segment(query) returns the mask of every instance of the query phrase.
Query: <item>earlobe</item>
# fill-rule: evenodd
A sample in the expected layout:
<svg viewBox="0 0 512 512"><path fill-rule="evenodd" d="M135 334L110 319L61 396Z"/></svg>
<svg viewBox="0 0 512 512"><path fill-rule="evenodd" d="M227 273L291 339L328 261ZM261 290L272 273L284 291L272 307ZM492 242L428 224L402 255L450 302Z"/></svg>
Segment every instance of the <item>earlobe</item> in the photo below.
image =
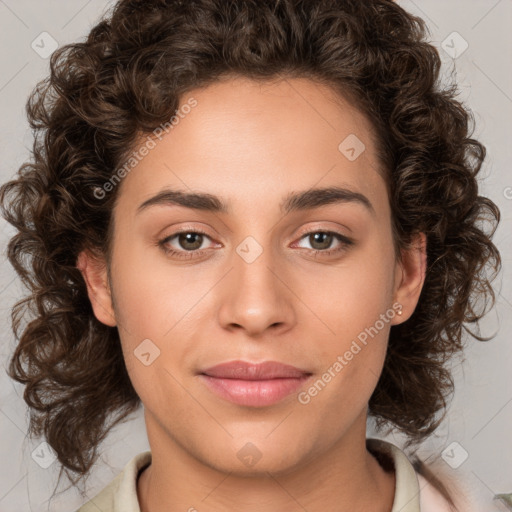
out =
<svg viewBox="0 0 512 512"><path fill-rule="evenodd" d="M108 278L106 262L101 258L94 256L91 252L84 250L78 255L76 267L80 270L85 282L90 302L94 312L95 317L103 324L113 327L117 325L114 312L109 281Z"/></svg>
<svg viewBox="0 0 512 512"><path fill-rule="evenodd" d="M401 323L407 320L412 315L417 304L422 290L426 274L427 258L427 247L426 234L420 233L414 237L409 249L402 251L402 261L397 263L396 279L395 284L395 302L402 304L402 315L397 318L397 323Z"/></svg>

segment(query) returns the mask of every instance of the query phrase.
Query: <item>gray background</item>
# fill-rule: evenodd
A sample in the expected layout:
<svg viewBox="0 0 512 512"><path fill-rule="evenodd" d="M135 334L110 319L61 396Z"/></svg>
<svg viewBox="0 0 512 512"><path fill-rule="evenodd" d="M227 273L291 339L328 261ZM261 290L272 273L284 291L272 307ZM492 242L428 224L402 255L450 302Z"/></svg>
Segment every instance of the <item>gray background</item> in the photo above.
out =
<svg viewBox="0 0 512 512"><path fill-rule="evenodd" d="M425 19L431 31L431 42L440 50L444 74L454 70L460 90L460 97L473 111L476 122L475 136L488 148L488 157L483 168L481 193L493 199L501 209L503 220L495 239L503 258L503 271L496 283L498 290L497 305L482 324L482 334L498 333L491 342L482 343L469 339L464 362L453 361L456 389L447 418L434 436L422 446L420 453L445 472L464 482L467 492L478 505L478 510L508 510L501 502L492 499L494 494L512 492L512 388L511 384L512 348L512 285L510 277L511 256L512 176L511 170L512 124L512 0L488 1L402 0L399 5ZM51 50L51 40L40 33L47 32L60 45L83 38L111 3L103 0L0 0L0 126L1 182L7 181L27 157L32 139L25 117L24 106L28 95L37 81L47 75L48 61L43 52ZM69 512L85 501L73 488L48 501L56 482L59 466L56 462L44 470L31 454L42 453L41 440L26 439L28 413L22 398L23 388L0 371L0 512L39 511L47 510ZM105 486L134 455L148 448L141 410L127 423L115 429L101 448L102 456L88 482L87 495L91 497ZM5 257L5 245L13 231L2 218L0 222L0 246L3 252L0 267L0 321L2 336L0 356L4 368L15 345L9 318L10 306L24 294L20 283ZM399 445L403 440L398 436L388 438ZM38 44L38 53L30 46Z"/></svg>

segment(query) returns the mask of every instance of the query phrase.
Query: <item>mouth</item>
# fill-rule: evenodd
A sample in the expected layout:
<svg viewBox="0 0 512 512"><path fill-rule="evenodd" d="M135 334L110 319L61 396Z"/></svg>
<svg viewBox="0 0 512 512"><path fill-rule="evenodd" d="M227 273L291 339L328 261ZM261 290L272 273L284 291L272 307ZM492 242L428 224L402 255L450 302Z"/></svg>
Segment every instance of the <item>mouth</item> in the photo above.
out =
<svg viewBox="0 0 512 512"><path fill-rule="evenodd" d="M253 407L263 407L279 402L287 396L297 391L311 377L312 373L293 366L271 361L255 364L242 361L233 361L212 367L200 372L199 376L209 390L218 396L226 400L239 405Z"/></svg>

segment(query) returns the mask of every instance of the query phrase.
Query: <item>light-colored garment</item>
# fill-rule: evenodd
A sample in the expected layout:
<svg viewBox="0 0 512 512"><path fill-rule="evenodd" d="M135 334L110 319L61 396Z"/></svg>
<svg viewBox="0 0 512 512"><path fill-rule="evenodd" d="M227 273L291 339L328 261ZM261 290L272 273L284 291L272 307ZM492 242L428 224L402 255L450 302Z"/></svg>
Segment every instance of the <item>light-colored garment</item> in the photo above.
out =
<svg viewBox="0 0 512 512"><path fill-rule="evenodd" d="M404 453L396 446L386 441L374 439L367 439L367 446L372 452L376 451L388 455L393 462L396 479L395 493L393 505L391 512L450 512L450 508L446 501L432 485L422 476L417 473ZM137 494L137 479L140 472L151 463L151 452L147 451L137 455L129 461L122 471L94 498L81 507L77 512L125 512L140 512Z"/></svg>

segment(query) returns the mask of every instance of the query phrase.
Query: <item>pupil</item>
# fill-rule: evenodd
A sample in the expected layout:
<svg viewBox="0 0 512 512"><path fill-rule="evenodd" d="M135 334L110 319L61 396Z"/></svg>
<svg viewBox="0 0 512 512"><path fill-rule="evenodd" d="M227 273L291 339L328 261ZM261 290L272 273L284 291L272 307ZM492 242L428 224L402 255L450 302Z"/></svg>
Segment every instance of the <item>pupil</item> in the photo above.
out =
<svg viewBox="0 0 512 512"><path fill-rule="evenodd" d="M179 240L180 244L184 249L188 250L192 250L197 249L201 246L202 242L202 234L198 233L187 233L183 234L180 234ZM197 237L197 239L194 243L194 237Z"/></svg>
<svg viewBox="0 0 512 512"><path fill-rule="evenodd" d="M312 246L314 247L313 243L320 243L321 247L317 247L317 249L325 249L329 247L331 241L332 235L327 233L319 232L320 233L315 233L312 235L313 239ZM326 242L325 240L327 240L327 244Z"/></svg>

